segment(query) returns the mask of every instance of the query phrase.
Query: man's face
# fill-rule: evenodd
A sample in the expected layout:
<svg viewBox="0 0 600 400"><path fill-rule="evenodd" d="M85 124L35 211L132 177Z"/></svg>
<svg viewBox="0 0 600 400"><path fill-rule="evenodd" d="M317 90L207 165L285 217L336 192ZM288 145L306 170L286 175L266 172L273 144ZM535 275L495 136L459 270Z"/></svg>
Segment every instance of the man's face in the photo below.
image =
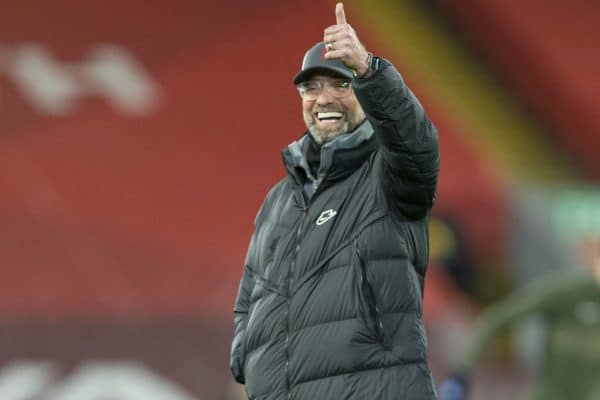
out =
<svg viewBox="0 0 600 400"><path fill-rule="evenodd" d="M365 114L351 88L349 79L323 75L314 75L309 81L302 83L299 87L302 99L303 117L305 124L315 140L322 144L332 140L341 134L351 132L365 119Z"/></svg>

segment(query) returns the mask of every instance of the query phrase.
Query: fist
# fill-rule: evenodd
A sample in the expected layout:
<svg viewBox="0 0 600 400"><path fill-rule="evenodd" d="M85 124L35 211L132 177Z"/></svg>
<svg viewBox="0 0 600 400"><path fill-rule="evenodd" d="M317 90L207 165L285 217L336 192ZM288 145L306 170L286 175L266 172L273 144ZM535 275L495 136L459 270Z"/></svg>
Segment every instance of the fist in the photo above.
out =
<svg viewBox="0 0 600 400"><path fill-rule="evenodd" d="M355 71L360 76L364 75L369 68L367 63L368 53L366 49L360 42L354 29L347 23L342 3L337 3L335 11L336 17L336 24L328 27L324 31L324 41L327 51L325 55L326 59L338 59L349 68Z"/></svg>

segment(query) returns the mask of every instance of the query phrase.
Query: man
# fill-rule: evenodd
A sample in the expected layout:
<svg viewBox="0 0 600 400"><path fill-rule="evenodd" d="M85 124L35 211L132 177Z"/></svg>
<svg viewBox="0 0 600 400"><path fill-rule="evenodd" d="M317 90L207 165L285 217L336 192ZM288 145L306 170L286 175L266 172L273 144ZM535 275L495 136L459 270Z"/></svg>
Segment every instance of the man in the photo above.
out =
<svg viewBox="0 0 600 400"><path fill-rule="evenodd" d="M427 223L435 195L439 165L437 133L422 107L391 64L368 53L346 21L342 4L336 4L336 24L324 30L324 40L307 51L300 72L293 78L302 99L303 117L309 132L282 151L287 176L270 191L258 213L235 306L235 330L231 355L231 368L236 381L244 383L250 400L295 400L360 399L428 400L436 398L426 359L426 341L422 320L422 294L428 247Z"/></svg>

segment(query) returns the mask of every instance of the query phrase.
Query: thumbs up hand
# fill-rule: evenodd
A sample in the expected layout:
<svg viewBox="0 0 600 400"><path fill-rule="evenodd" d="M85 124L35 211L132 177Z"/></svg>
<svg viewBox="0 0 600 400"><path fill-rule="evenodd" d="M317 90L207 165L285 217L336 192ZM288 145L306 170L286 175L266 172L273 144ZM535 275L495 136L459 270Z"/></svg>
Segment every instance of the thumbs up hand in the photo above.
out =
<svg viewBox="0 0 600 400"><path fill-rule="evenodd" d="M365 47L361 44L353 28L347 22L342 3L337 3L335 11L336 17L336 24L328 27L324 31L324 41L327 51L325 55L326 59L338 59L344 63L347 67L355 71L358 76L364 76L370 68L367 62L368 56L368 52Z"/></svg>

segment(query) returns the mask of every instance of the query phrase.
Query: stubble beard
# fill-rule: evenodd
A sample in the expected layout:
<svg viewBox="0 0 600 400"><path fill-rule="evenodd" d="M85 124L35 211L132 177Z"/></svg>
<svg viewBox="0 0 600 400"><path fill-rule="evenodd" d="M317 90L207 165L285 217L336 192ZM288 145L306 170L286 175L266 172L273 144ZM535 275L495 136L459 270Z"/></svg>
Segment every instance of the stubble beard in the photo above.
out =
<svg viewBox="0 0 600 400"><path fill-rule="evenodd" d="M341 128L333 129L321 129L316 127L313 122L308 128L310 133L316 142L320 144L324 144L331 141L337 137L341 135L349 132L349 121L344 121Z"/></svg>

